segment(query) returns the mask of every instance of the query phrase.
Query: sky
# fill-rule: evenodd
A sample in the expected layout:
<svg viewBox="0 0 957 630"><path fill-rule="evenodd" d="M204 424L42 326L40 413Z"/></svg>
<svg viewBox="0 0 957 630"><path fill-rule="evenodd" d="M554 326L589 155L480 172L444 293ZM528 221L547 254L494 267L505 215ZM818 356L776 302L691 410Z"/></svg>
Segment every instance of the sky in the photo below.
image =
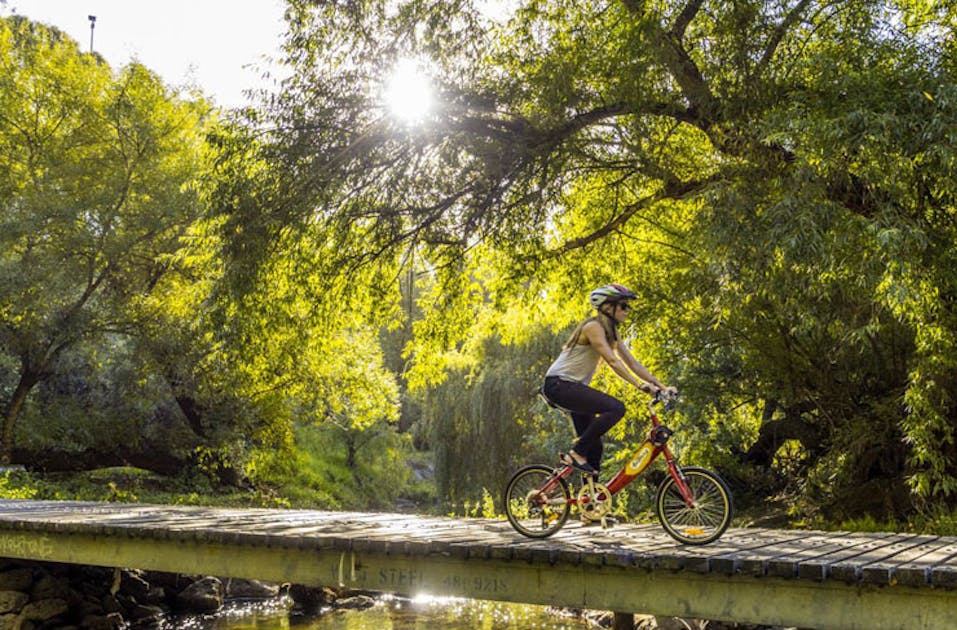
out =
<svg viewBox="0 0 957 630"><path fill-rule="evenodd" d="M171 87L196 86L220 107L238 107L248 104L243 89L270 87L261 77L263 71L274 67L266 58L277 57L284 27L282 0L118 0L5 0L0 6L0 16L16 14L59 28L78 42L82 51L90 51L91 23L88 16L96 16L93 31L93 48L116 70L134 59L158 74Z"/></svg>

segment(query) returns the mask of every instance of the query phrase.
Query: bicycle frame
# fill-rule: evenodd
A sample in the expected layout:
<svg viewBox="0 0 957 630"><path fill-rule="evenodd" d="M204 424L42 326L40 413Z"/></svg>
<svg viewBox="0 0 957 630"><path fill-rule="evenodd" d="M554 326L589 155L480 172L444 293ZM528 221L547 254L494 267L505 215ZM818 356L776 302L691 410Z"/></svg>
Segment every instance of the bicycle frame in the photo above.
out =
<svg viewBox="0 0 957 630"><path fill-rule="evenodd" d="M557 468L547 464L531 464L518 469L506 484L504 494L505 513L512 527L525 536L538 539L547 538L561 529L567 520L573 506L577 506L585 523L600 523L604 527L610 526L606 518L612 509L612 497L639 476L660 456L664 456L669 474L658 486L654 503L655 513L666 533L681 544L700 545L716 541L725 531L733 518L733 501L727 484L718 474L705 468L680 466L668 446L672 431L660 422L654 406L663 402L668 410L674 402L673 396L658 396L648 405L652 427L646 439L633 451L629 453L625 465L604 485L592 475L583 474L583 481L577 492L567 479L578 471L568 455L560 456L561 464Z"/></svg>
<svg viewBox="0 0 957 630"><path fill-rule="evenodd" d="M656 401L652 401L648 405L652 427L648 436L636 450L622 469L617 472L605 486L612 495L616 494L644 472L660 455L664 455L668 470L686 504L691 508L694 503L694 497L688 485L687 481L667 443L672 432L660 422L654 407ZM554 477L564 479L576 472L572 466L566 464ZM549 483L541 490L548 491L557 480ZM576 505L579 500L573 496L568 502Z"/></svg>

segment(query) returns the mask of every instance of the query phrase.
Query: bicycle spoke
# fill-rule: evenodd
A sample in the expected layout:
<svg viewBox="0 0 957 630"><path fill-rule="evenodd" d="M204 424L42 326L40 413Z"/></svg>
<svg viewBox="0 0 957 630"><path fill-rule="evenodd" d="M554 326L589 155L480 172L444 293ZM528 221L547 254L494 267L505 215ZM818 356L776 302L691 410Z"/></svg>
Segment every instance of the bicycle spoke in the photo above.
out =
<svg viewBox="0 0 957 630"><path fill-rule="evenodd" d="M702 544L716 540L728 526L731 516L731 505L730 496L719 477L710 471L689 468L685 470L685 481L693 499L690 506L685 500L673 479L668 479L659 490L657 505L658 515L667 532L681 542L692 544Z"/></svg>
<svg viewBox="0 0 957 630"><path fill-rule="evenodd" d="M552 469L546 466L529 466L516 473L508 483L504 497L506 514L513 527L522 534L530 537L541 538L547 537L560 529L567 519L570 508L569 502L570 494L566 483L561 479L556 478Z"/></svg>

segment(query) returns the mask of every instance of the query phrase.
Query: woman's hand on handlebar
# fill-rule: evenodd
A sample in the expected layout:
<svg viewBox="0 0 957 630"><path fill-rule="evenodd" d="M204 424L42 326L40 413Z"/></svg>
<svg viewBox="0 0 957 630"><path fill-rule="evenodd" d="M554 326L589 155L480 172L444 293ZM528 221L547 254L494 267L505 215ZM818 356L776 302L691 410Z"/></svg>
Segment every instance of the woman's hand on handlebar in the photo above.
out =
<svg viewBox="0 0 957 630"><path fill-rule="evenodd" d="M659 388L649 385L648 387L648 391L653 397L654 402L667 402L676 399L678 396L678 391L676 387L670 386Z"/></svg>
<svg viewBox="0 0 957 630"><path fill-rule="evenodd" d="M642 392L646 393L656 398L660 397L667 398L677 396L677 388L672 386L660 387L647 382L641 384L639 388Z"/></svg>

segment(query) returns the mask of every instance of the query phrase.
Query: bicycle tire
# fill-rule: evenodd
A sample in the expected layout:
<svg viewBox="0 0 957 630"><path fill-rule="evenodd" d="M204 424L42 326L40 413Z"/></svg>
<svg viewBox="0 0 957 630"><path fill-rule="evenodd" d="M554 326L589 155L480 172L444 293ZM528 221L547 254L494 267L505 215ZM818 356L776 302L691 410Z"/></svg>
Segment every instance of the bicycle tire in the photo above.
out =
<svg viewBox="0 0 957 630"><path fill-rule="evenodd" d="M504 508L509 522L516 531L527 537L540 539L549 537L561 529L567 520L570 511L571 497L569 487L565 479L556 476L556 470L546 465L536 464L523 467L514 473L506 485L504 496ZM551 479L555 482L544 497L540 495L540 491Z"/></svg>
<svg viewBox="0 0 957 630"><path fill-rule="evenodd" d="M723 534L730 524L733 514L733 500L727 485L717 473L703 468L690 467L681 469L695 498L694 506L688 508L674 480L670 475L659 485L655 503L657 515L662 526L671 537L682 543L692 545L704 545L715 541Z"/></svg>

